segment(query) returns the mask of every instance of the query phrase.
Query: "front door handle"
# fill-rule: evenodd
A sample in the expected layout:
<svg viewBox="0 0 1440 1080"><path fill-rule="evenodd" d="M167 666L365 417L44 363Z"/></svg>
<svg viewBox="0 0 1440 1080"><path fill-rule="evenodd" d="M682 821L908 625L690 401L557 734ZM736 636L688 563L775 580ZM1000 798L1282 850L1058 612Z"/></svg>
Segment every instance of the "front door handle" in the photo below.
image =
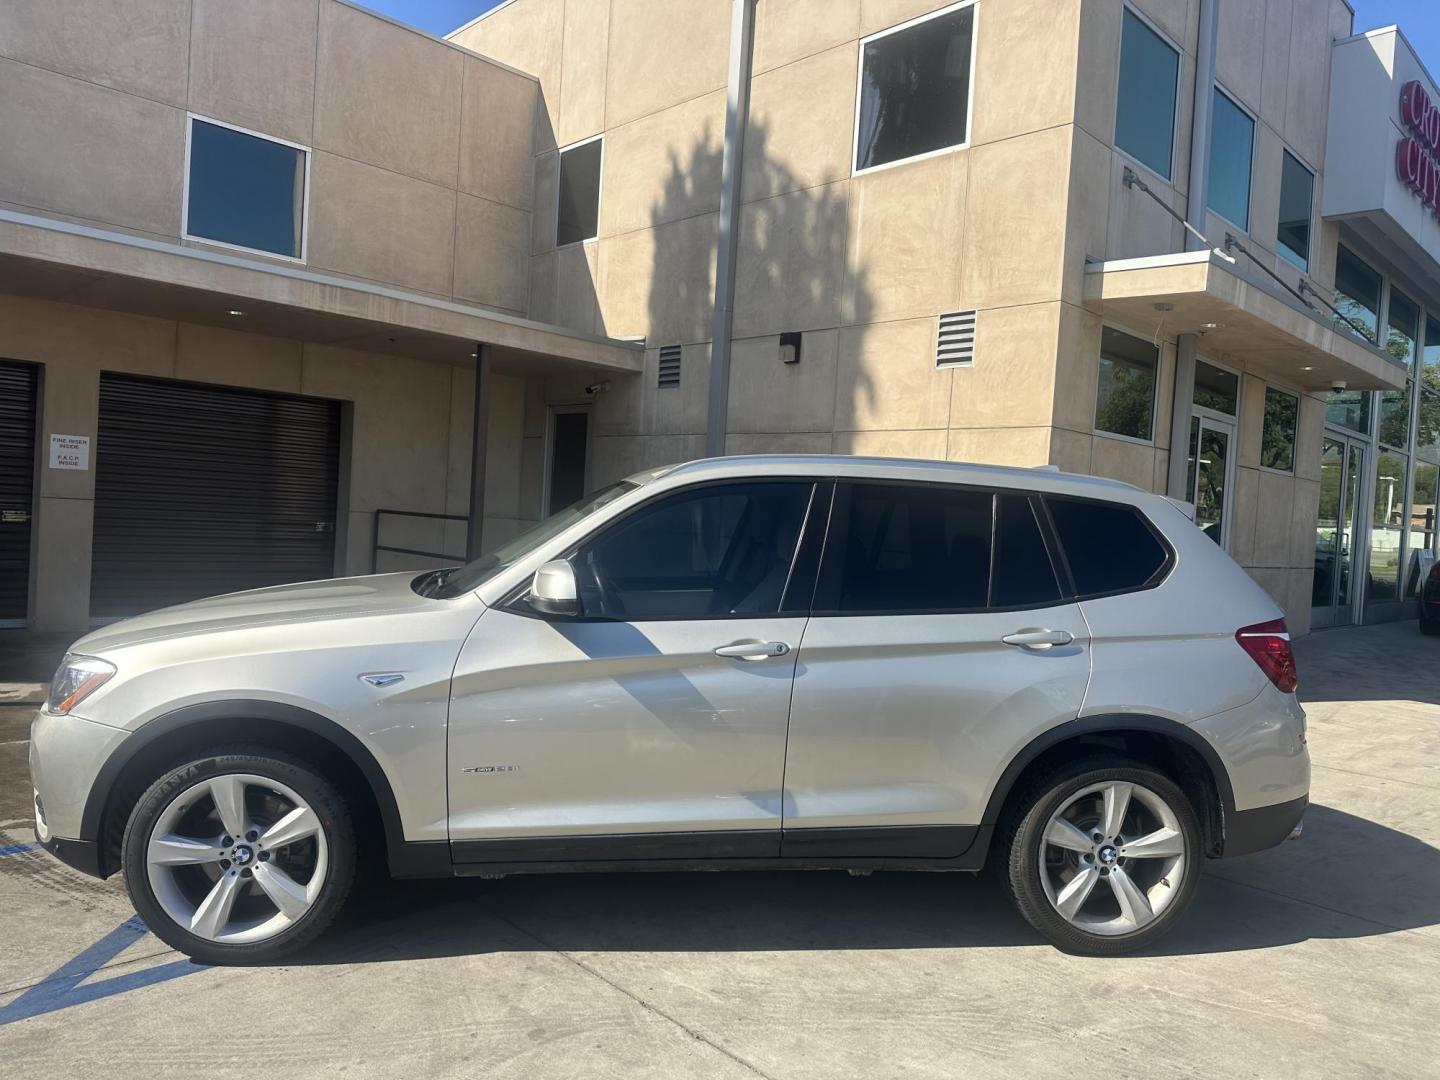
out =
<svg viewBox="0 0 1440 1080"><path fill-rule="evenodd" d="M1006 644L1031 649L1047 649L1056 645L1069 645L1075 640L1070 632L1062 630L1034 629L1024 629L1004 636L1001 640Z"/></svg>
<svg viewBox="0 0 1440 1080"><path fill-rule="evenodd" d="M747 661L752 661L783 656L791 650L787 643L780 641L764 641L751 640L736 642L714 649L714 655Z"/></svg>

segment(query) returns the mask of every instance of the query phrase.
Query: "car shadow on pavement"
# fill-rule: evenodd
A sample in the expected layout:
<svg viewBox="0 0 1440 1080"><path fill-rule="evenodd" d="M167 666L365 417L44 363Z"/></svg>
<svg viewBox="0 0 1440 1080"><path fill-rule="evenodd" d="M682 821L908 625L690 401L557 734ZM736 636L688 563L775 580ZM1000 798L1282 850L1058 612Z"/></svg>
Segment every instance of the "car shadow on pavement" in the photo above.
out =
<svg viewBox="0 0 1440 1080"><path fill-rule="evenodd" d="M603 952L845 950L922 949L1038 945L1042 941L1011 908L995 882L968 874L892 872L854 879L840 871L523 875L497 880L395 881L359 887L334 928L313 947L287 964L368 963L516 951ZM1271 948L1315 938L1361 937L1440 926L1440 851L1412 836L1318 804L1307 812L1305 837L1270 852L1208 864L1195 903L1176 932L1148 953L1152 955L1196 954Z"/></svg>

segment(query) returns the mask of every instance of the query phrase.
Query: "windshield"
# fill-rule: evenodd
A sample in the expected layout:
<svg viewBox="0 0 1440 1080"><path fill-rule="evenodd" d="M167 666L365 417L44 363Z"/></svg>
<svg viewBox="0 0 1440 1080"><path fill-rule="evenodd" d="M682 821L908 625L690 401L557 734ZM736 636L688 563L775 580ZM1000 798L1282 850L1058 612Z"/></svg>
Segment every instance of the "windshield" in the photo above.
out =
<svg viewBox="0 0 1440 1080"><path fill-rule="evenodd" d="M460 567L454 567L422 575L413 582L414 590L424 596L449 599L472 591L572 525L640 486L629 481L620 481L597 491L591 495L553 514L503 545Z"/></svg>

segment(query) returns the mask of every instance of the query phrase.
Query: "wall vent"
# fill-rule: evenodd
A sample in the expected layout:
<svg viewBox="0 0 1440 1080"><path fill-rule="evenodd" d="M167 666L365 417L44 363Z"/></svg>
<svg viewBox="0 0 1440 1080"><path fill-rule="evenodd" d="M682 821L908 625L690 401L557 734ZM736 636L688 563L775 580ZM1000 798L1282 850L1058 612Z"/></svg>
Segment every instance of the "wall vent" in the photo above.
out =
<svg viewBox="0 0 1440 1080"><path fill-rule="evenodd" d="M938 318L936 361L937 367L967 365L973 362L977 312L972 310L942 314Z"/></svg>
<svg viewBox="0 0 1440 1080"><path fill-rule="evenodd" d="M680 386L681 380L681 364L682 348L679 344L660 347L659 355L657 387L662 388L676 388Z"/></svg>

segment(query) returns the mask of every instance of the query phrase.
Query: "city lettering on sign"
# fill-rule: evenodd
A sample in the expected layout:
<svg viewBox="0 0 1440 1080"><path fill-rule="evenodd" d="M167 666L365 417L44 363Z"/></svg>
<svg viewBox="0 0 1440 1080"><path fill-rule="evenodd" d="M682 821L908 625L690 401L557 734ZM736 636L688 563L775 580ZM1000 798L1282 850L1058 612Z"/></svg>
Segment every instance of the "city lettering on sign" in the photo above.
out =
<svg viewBox="0 0 1440 1080"><path fill-rule="evenodd" d="M1436 217L1440 219L1440 112L1419 80L1412 80L1403 86L1400 97L1400 112L1402 124L1408 133L1397 145L1397 170L1400 180L1415 193Z"/></svg>

